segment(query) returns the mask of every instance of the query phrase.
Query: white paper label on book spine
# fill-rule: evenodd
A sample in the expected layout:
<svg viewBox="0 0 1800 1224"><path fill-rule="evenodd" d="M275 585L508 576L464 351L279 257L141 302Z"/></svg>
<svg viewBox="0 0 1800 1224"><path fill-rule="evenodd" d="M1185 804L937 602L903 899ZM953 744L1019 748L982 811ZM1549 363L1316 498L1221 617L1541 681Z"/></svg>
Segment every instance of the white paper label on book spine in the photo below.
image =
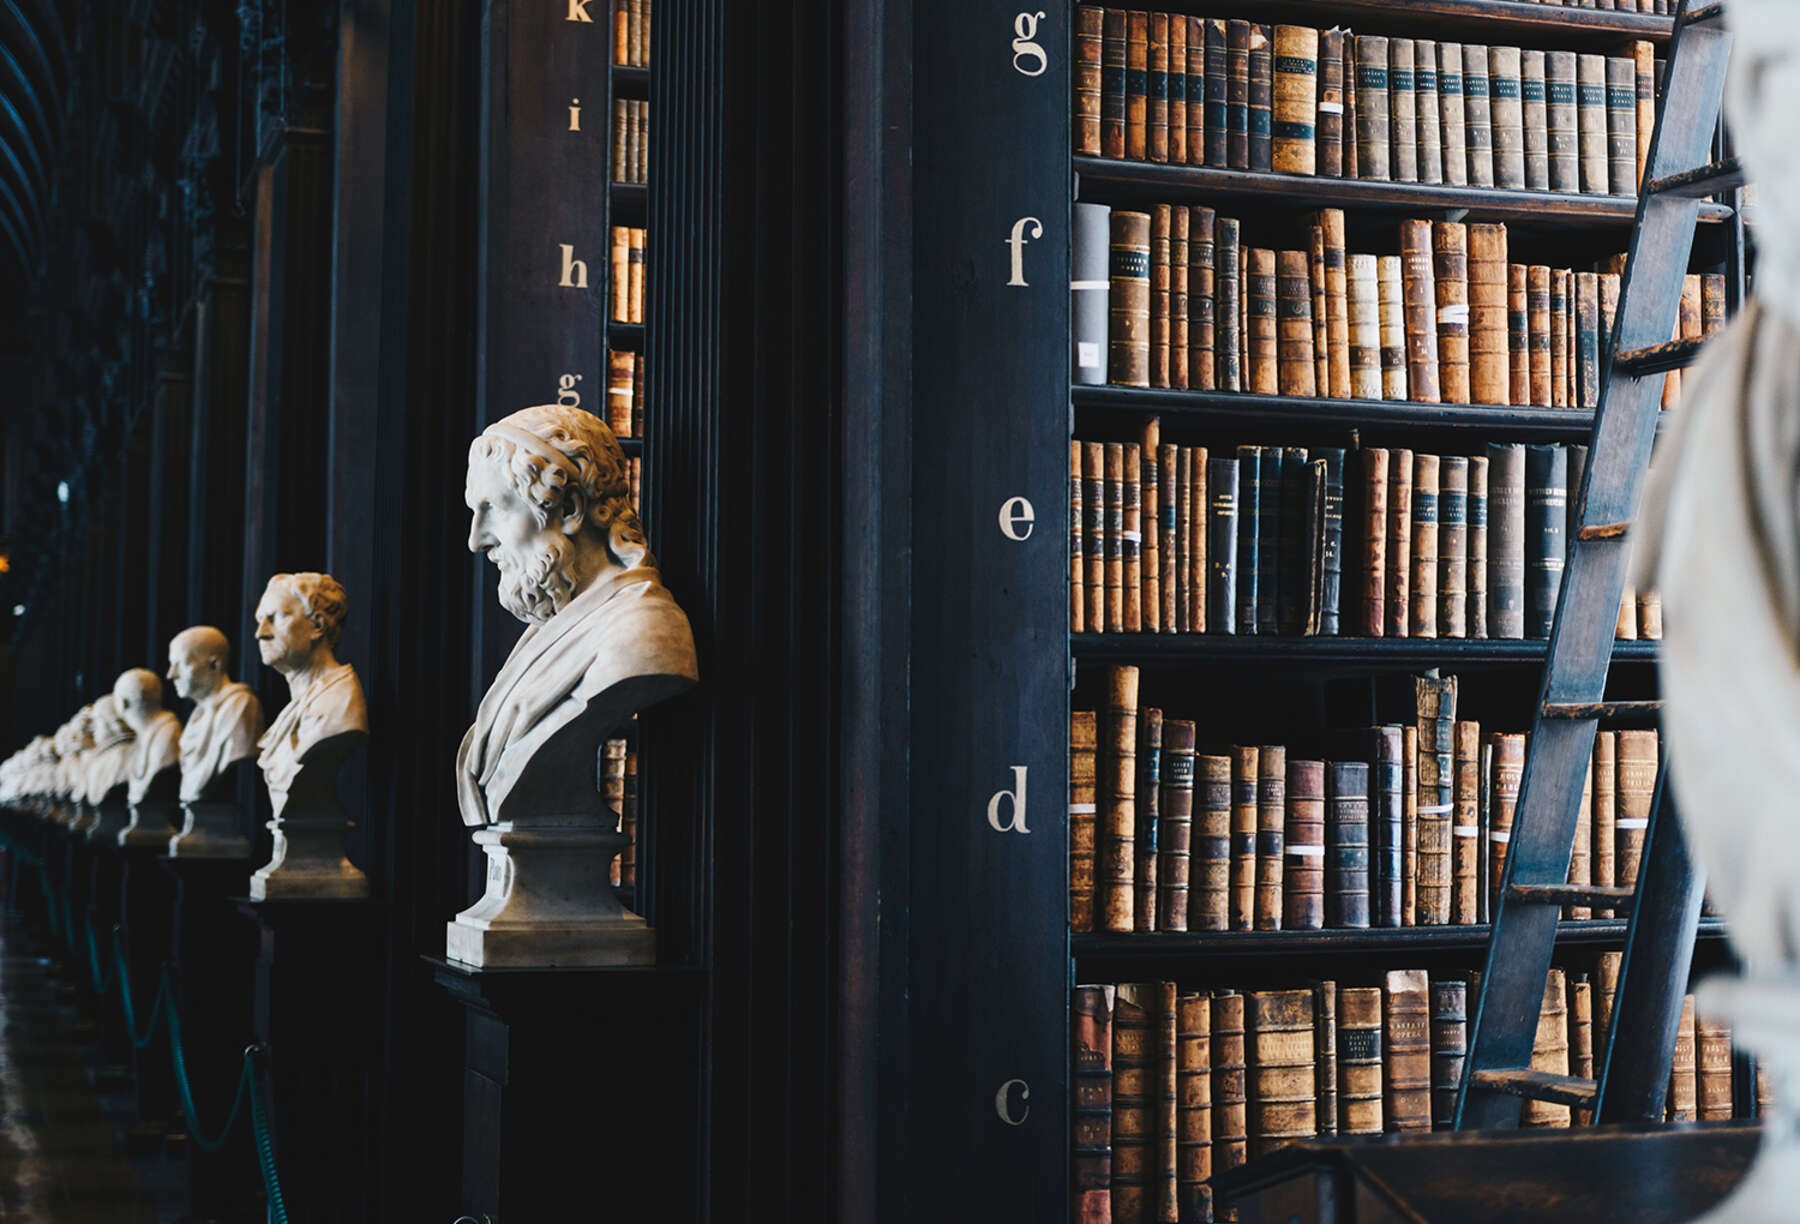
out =
<svg viewBox="0 0 1800 1224"><path fill-rule="evenodd" d="M1437 815L1450 813L1455 809L1453 804L1422 806L1417 809L1417 815Z"/></svg>
<svg viewBox="0 0 1800 1224"><path fill-rule="evenodd" d="M1510 831L1493 831L1490 835L1490 841L1494 843L1504 844L1510 842Z"/></svg>
<svg viewBox="0 0 1800 1224"><path fill-rule="evenodd" d="M1098 343L1090 342L1077 342L1077 365L1083 369L1098 369L1100 365L1100 347Z"/></svg>
<svg viewBox="0 0 1800 1224"><path fill-rule="evenodd" d="M1617 819L1614 826L1618 829L1629 830L1646 829L1648 824L1648 818Z"/></svg>
<svg viewBox="0 0 1800 1224"><path fill-rule="evenodd" d="M1068 805L1068 812L1072 815L1078 815L1095 814L1098 810L1096 804L1086 803L1088 804L1072 804Z"/></svg>
<svg viewBox="0 0 1800 1224"><path fill-rule="evenodd" d="M1321 114L1331 114L1342 115L1344 111L1343 103L1320 101L1317 106L1317 112Z"/></svg>
<svg viewBox="0 0 1800 1224"><path fill-rule="evenodd" d="M1470 317L1470 307L1466 304L1452 304L1438 307L1437 318L1440 323L1468 325Z"/></svg>
<svg viewBox="0 0 1800 1224"><path fill-rule="evenodd" d="M1077 291L1105 291L1110 290L1111 284L1110 280L1073 280L1070 285L1071 289Z"/></svg>
<svg viewBox="0 0 1800 1224"><path fill-rule="evenodd" d="M1315 857L1322 858L1324 854L1324 847L1320 845L1290 845L1285 848L1285 854L1290 857Z"/></svg>
<svg viewBox="0 0 1800 1224"><path fill-rule="evenodd" d="M1454 832L1456 836L1463 837L1478 837L1480 831L1478 826L1471 826L1459 825L1454 827Z"/></svg>

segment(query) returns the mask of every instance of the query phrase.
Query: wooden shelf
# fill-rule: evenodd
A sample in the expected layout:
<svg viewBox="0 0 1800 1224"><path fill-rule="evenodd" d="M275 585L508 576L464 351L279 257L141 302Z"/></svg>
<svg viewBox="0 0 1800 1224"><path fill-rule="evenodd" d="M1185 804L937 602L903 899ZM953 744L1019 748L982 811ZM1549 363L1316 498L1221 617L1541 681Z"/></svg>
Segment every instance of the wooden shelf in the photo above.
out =
<svg viewBox="0 0 1800 1224"><path fill-rule="evenodd" d="M1546 640L1313 637L1206 634L1071 634L1069 650L1078 663L1178 662L1223 665L1306 667L1334 665L1377 669L1407 667L1540 664L1547 658ZM1615 643L1613 655L1615 662L1652 662L1657 658L1657 641L1623 641Z"/></svg>
<svg viewBox="0 0 1800 1224"><path fill-rule="evenodd" d="M643 184L612 182L609 186L614 224L630 223L642 225L647 211L647 186ZM625 214L624 218L619 217L621 213Z"/></svg>
<svg viewBox="0 0 1800 1224"><path fill-rule="evenodd" d="M641 456L643 452L643 439L635 437L617 438L624 453L629 457Z"/></svg>
<svg viewBox="0 0 1800 1224"><path fill-rule="evenodd" d="M610 322L607 325L607 335L610 346L618 350L643 351L645 336L645 325Z"/></svg>
<svg viewBox="0 0 1800 1224"><path fill-rule="evenodd" d="M1341 206L1409 214L1456 213L1455 220L1518 222L1556 226L1613 226L1628 230L1636 220L1638 197L1449 186L1282 174L1075 156L1076 200L1116 203L1194 199L1241 198L1261 208L1286 204L1296 207ZM1722 221L1733 214L1729 206L1715 203L1700 204L1700 221ZM1508 4L1509 9L1535 6Z"/></svg>
<svg viewBox="0 0 1800 1224"><path fill-rule="evenodd" d="M650 69L615 65L611 69L613 87L616 95L638 98L647 97L650 73ZM1510 4L1506 7L1524 7L1518 4Z"/></svg>
<svg viewBox="0 0 1800 1224"><path fill-rule="evenodd" d="M1289 20L1322 27L1341 17L1359 33L1397 33L1414 36L1465 36L1475 41L1502 41L1515 38L1561 49L1604 49L1617 53L1621 39L1641 39L1665 44L1673 33L1673 16L1606 11L1573 7L1575 0L1562 5L1514 0L1405 0L1400 5L1391 0L1214 0L1203 7L1206 16L1246 17L1260 21Z"/></svg>
<svg viewBox="0 0 1800 1224"><path fill-rule="evenodd" d="M1594 413L1580 410L1524 408L1493 405L1426 404L1403 401L1272 396L1226 391L1185 391L1090 385L1072 387L1071 398L1076 409L1166 414L1174 421L1197 424L1254 427L1274 424L1334 428L1422 429L1479 433L1484 440L1494 436L1583 442L1593 433Z"/></svg>

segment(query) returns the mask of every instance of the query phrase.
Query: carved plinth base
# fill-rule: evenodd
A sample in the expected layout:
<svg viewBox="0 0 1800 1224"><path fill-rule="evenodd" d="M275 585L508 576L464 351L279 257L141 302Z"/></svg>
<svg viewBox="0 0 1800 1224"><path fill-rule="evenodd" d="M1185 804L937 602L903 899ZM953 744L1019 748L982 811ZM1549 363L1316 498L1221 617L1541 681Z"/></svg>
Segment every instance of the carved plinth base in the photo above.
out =
<svg viewBox="0 0 1800 1224"><path fill-rule="evenodd" d="M194 800L183 804L184 822L181 831L167 838L167 852L172 857L187 859L246 859L252 853L249 841L240 831L238 804L227 801Z"/></svg>
<svg viewBox="0 0 1800 1224"><path fill-rule="evenodd" d="M131 807L129 824L117 834L117 845L129 849L165 849L170 839L168 831L177 805L164 800L146 800Z"/></svg>
<svg viewBox="0 0 1800 1224"><path fill-rule="evenodd" d="M273 835L272 859L251 876L249 896L253 900L360 900L369 897L369 884L365 874L345 857L343 837L350 824L341 817L318 820L289 817L266 823Z"/></svg>
<svg viewBox="0 0 1800 1224"><path fill-rule="evenodd" d="M66 810L67 814L66 826L72 834L84 834L97 818L97 813L93 806L83 801L72 802Z"/></svg>
<svg viewBox="0 0 1800 1224"><path fill-rule="evenodd" d="M627 836L589 826L522 829L508 823L482 828L473 837L489 858L484 896L447 925L447 958L480 968L579 967L653 964L655 959L655 934L642 918L621 906L609 882L611 860L629 844Z"/></svg>
<svg viewBox="0 0 1800 1224"><path fill-rule="evenodd" d="M1761 1114L1762 1138L1754 1162L1734 1192L1695 1224L1768 1224L1795 1219L1795 1204L1800 1202L1800 1031L1793 1020L1800 1006L1800 978L1713 978L1701 984L1696 1004L1705 1015L1731 1024L1733 1043L1754 1053L1758 1070L1769 1079L1774 1098L1771 1108Z"/></svg>
<svg viewBox="0 0 1800 1224"><path fill-rule="evenodd" d="M99 844L117 844L119 835L130 823L130 809L124 802L110 799L92 807L94 817L82 830L88 841Z"/></svg>

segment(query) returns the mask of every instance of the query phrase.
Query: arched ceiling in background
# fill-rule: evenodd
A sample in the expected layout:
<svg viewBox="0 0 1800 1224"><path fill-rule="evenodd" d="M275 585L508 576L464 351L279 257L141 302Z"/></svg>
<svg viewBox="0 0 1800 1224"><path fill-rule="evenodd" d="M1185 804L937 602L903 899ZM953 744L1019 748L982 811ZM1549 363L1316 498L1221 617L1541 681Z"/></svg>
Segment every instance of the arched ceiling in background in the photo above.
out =
<svg viewBox="0 0 1800 1224"><path fill-rule="evenodd" d="M23 303L18 300L44 264L49 219L54 209L52 168L57 164L61 114L69 81L69 60L61 23L50 0L0 0L0 286L10 287L7 314L14 314Z"/></svg>

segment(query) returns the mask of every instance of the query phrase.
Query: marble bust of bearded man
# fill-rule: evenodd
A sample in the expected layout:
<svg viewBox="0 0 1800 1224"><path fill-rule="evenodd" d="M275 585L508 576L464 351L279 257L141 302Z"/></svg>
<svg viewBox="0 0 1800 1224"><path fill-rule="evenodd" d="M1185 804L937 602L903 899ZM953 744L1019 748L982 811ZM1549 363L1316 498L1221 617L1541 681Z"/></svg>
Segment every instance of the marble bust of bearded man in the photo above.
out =
<svg viewBox="0 0 1800 1224"><path fill-rule="evenodd" d="M698 674L689 620L664 587L630 499L626 459L609 427L588 411L550 404L525 409L491 425L470 444L465 497L472 516L468 547L499 567L501 605L528 626L483 699L457 755L457 789L462 820L472 826L526 819L560 822L597 814L600 802L594 788L594 747L638 710L690 687Z"/></svg>

